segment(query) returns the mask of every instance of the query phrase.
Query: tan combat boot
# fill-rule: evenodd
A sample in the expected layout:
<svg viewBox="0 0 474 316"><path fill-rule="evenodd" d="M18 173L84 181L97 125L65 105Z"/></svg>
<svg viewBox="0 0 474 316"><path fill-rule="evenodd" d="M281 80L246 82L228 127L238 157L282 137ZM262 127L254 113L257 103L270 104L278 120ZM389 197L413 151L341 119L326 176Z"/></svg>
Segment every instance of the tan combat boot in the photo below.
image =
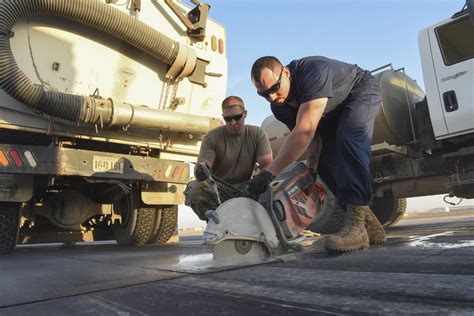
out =
<svg viewBox="0 0 474 316"><path fill-rule="evenodd" d="M367 206L347 205L346 210L346 215L343 222L342 227L338 233L334 235L330 235L325 238L325 247L328 252L347 252L359 250L369 247L369 240L365 226L366 210Z"/></svg>
<svg viewBox="0 0 474 316"><path fill-rule="evenodd" d="M365 225L369 240L370 245L381 245L385 243L386 239L386 235L383 227L375 215L368 206L364 206L366 214L365 215Z"/></svg>

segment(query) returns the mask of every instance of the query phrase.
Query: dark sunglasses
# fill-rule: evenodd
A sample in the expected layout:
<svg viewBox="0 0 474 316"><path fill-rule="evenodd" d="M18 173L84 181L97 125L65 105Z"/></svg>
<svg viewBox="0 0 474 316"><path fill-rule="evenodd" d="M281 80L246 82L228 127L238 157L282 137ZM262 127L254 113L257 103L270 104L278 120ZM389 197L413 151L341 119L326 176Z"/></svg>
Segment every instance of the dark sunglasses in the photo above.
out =
<svg viewBox="0 0 474 316"><path fill-rule="evenodd" d="M223 119L227 122L231 122L233 120L237 121L236 122L240 120L244 114L248 113L247 112L245 109L243 112L237 115L229 116L224 116L223 114Z"/></svg>
<svg viewBox="0 0 474 316"><path fill-rule="evenodd" d="M282 66L280 74L278 79L276 83L269 88L263 91L257 91L257 94L263 97L268 98L269 95L277 92L280 88L282 76L283 69L284 67Z"/></svg>

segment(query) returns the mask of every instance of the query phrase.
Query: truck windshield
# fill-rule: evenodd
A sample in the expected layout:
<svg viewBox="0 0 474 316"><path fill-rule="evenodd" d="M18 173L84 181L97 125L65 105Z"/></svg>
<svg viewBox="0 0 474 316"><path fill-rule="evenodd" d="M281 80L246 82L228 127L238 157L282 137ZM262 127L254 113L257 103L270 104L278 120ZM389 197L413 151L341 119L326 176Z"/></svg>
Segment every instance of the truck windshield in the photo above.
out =
<svg viewBox="0 0 474 316"><path fill-rule="evenodd" d="M451 65L474 57L474 27L469 20L469 16L465 16L465 17L456 21L441 26L436 29L436 32L442 53L445 65Z"/></svg>

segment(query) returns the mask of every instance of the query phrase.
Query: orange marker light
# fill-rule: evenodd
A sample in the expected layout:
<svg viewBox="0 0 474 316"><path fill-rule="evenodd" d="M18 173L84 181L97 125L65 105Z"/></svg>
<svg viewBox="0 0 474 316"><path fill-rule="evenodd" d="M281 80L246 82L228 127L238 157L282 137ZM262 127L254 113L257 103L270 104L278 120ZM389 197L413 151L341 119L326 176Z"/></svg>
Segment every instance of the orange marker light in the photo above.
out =
<svg viewBox="0 0 474 316"><path fill-rule="evenodd" d="M0 166L4 167L8 167L9 165L9 161L4 151L0 149Z"/></svg>
<svg viewBox="0 0 474 316"><path fill-rule="evenodd" d="M218 50L220 54L223 54L224 52L224 41L221 39L219 39L218 42Z"/></svg>
<svg viewBox="0 0 474 316"><path fill-rule="evenodd" d="M180 177L180 178L187 177L188 177L189 173L189 169L186 167L184 167L181 172Z"/></svg>

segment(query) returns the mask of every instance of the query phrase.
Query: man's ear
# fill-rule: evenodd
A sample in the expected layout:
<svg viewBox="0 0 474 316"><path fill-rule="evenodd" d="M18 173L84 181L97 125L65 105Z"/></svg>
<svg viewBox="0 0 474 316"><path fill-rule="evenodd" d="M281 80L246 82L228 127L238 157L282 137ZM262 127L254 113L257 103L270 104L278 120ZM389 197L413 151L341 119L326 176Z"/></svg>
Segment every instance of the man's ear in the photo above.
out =
<svg viewBox="0 0 474 316"><path fill-rule="evenodd" d="M244 114L243 115L245 119L247 116L247 110L244 110Z"/></svg>

